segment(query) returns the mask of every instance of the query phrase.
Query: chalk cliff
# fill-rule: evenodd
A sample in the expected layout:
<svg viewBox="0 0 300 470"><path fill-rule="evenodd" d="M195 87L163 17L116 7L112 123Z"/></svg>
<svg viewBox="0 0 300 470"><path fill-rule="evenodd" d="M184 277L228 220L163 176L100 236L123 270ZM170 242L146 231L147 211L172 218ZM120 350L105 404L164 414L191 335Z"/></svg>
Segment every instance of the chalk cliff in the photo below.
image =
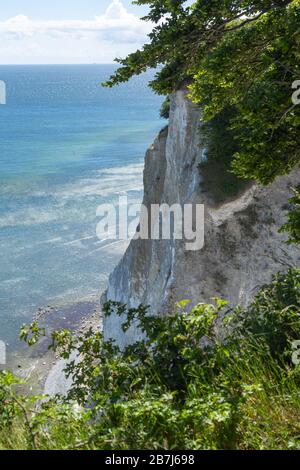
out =
<svg viewBox="0 0 300 470"><path fill-rule="evenodd" d="M260 285L269 281L274 273L289 266L298 264L300 257L299 248L282 244L286 236L278 233L278 229L283 223L291 186L299 182L299 169L286 177L280 177L273 183L267 187L250 184L232 200L227 200L217 204L206 182L200 165L205 157L205 151L200 144L200 110L187 99L185 89L172 94L169 125L161 131L146 154L144 176L144 204L148 207L152 204L205 204L205 244L203 249L198 251L186 251L185 240L133 240L123 258L110 277L105 298L120 301L132 306L137 306L141 303L151 306L151 313L164 314L177 300L190 299L193 305L201 301L209 302L212 297L218 296L226 299L233 304L247 304ZM121 328L122 319L113 315L104 320L104 334L106 338L115 338L121 347L139 338L139 331L133 326L125 335Z"/></svg>

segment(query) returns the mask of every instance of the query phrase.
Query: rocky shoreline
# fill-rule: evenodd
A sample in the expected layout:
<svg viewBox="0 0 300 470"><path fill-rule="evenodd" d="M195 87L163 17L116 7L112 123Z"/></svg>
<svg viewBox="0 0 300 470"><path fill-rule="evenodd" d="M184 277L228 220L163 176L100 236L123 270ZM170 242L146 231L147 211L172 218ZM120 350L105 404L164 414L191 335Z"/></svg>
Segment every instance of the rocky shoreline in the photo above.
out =
<svg viewBox="0 0 300 470"><path fill-rule="evenodd" d="M99 298L91 298L90 300L86 300L60 307L48 306L39 308L33 317L33 321L37 321L41 327L45 328L47 332L47 336L41 340L38 344L32 347L27 347L24 344L19 350L9 354L8 361L6 369L10 370L18 377L24 380L24 385L21 387L25 393L48 393L52 395L59 392L64 389L66 380L62 372L63 366L62 362L58 356L48 349L51 332L55 330L63 329L67 329L71 331L75 334L83 333L91 328L97 332L101 327L101 312Z"/></svg>

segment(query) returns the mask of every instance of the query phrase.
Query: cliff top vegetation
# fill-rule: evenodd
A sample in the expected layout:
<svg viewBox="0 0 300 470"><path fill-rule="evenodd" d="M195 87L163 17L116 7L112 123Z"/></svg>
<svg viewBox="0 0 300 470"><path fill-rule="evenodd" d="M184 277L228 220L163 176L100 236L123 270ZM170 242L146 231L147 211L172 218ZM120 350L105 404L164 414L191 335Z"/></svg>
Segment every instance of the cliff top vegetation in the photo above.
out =
<svg viewBox="0 0 300 470"><path fill-rule="evenodd" d="M222 119L232 143L227 145L233 152L229 167L237 177L269 184L279 175L288 174L294 167L299 165L300 153L300 93L298 89L300 85L300 0L196 0L191 6L182 0L136 0L136 4L149 5L149 14L143 19L153 23L153 29L149 36L149 41L142 49L130 54L124 59L116 59L121 65L112 77L106 82L106 86L115 86L150 68L160 68L150 85L156 93L169 95L187 78L190 82L190 98L204 109L203 120L212 127ZM217 141L211 147L217 147L221 143ZM212 131L212 139L216 138L216 133ZM293 216L289 222L297 220Z"/></svg>

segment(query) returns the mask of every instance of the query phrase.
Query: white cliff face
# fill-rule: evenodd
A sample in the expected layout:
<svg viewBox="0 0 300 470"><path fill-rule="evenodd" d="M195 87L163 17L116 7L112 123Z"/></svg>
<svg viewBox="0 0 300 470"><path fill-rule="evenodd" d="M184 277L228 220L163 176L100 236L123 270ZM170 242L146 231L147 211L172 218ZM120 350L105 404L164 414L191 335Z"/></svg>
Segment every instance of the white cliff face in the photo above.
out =
<svg viewBox="0 0 300 470"><path fill-rule="evenodd" d="M290 187L299 184L300 171L297 170L287 177L280 177L268 187L251 186L235 200L216 206L203 184L203 177L198 166L205 153L199 144L200 120L200 111L186 97L186 91L180 90L172 95L169 127L160 132L154 143L148 150L146 155L144 175L144 203L148 208L152 204L205 204L205 247L198 251L186 251L185 241L163 240L133 240L123 258L110 277L106 297L135 307L142 303L151 307L150 313L163 314L179 300L189 299L193 305L202 302L210 302L212 297L221 297L233 304L247 304L261 285L269 281L274 273L299 263L300 253L297 247L284 245L285 235L278 234L278 229L284 222L285 208L291 192ZM140 338L140 333L134 326L125 334L121 328L122 319L115 315L104 319L104 334L106 339L113 338L122 347Z"/></svg>

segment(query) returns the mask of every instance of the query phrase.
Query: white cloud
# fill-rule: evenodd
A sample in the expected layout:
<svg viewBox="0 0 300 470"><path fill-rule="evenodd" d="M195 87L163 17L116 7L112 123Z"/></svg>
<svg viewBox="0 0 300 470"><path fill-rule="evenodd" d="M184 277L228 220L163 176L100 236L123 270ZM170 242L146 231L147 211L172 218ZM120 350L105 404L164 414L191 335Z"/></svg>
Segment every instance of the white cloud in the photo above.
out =
<svg viewBox="0 0 300 470"><path fill-rule="evenodd" d="M138 17L133 14L129 13L123 5L120 0L113 0L103 15L97 16L91 20L59 20L55 21L51 20L33 20L22 14L16 16L5 21L0 22L0 33L6 33L22 36L31 36L35 34L46 34L50 32L62 32L66 33L83 32L89 32L102 33L109 32L110 36L112 31L124 32L128 34L144 37L151 30L151 25L144 22Z"/></svg>
<svg viewBox="0 0 300 470"><path fill-rule="evenodd" d="M124 55L144 43L147 35L152 30L152 25L143 21L137 16L127 11L120 0L112 0L105 13L90 20L74 20L70 19L60 20L34 20L23 14L16 16L0 22L0 62L5 63L47 62L52 61L63 62L84 61L112 61L118 51ZM91 50L99 47L99 43L105 46L105 50L95 52L91 54ZM89 51L89 56L86 60L86 51Z"/></svg>

